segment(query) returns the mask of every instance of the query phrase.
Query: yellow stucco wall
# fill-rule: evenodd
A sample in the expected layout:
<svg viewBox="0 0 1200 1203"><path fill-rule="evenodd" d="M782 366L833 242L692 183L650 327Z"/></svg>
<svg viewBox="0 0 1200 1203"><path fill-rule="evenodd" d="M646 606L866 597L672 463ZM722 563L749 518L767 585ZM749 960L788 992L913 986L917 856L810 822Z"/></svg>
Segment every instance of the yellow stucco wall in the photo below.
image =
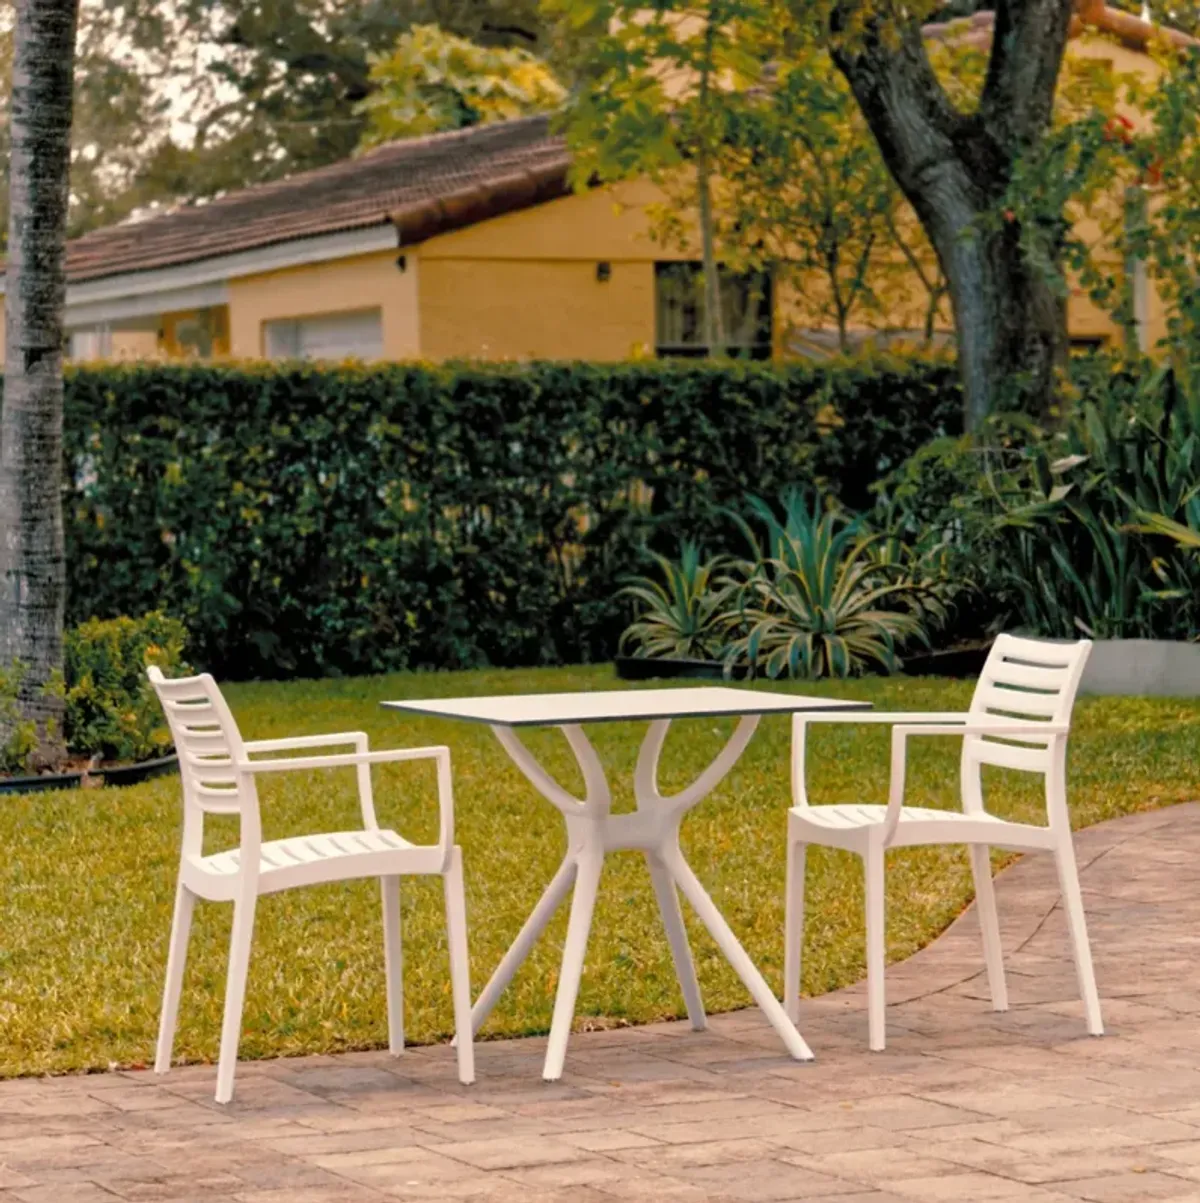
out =
<svg viewBox="0 0 1200 1203"><path fill-rule="evenodd" d="M655 334L654 275L652 262L613 262L609 281L597 281L595 261L499 260L444 259L423 264L421 288L421 343L424 356L436 360L465 357L488 359L583 359L600 361L621 360L653 349Z"/></svg>
<svg viewBox="0 0 1200 1203"><path fill-rule="evenodd" d="M256 358L264 355L263 324L274 319L311 317L376 308L381 309L384 356L389 359L413 358L421 353L417 315L417 293L421 267L416 252L406 251L406 268L402 272L397 265L398 252L383 252L234 279L229 282L230 354L237 358Z"/></svg>
<svg viewBox="0 0 1200 1203"><path fill-rule="evenodd" d="M654 261L685 258L679 251L665 248L651 239L646 207L662 197L651 184L639 183L560 199L429 240L422 245L419 296L422 356L437 360L458 357L501 359L545 358L615 360L653 350L655 339ZM600 263L609 264L609 279L597 279Z"/></svg>

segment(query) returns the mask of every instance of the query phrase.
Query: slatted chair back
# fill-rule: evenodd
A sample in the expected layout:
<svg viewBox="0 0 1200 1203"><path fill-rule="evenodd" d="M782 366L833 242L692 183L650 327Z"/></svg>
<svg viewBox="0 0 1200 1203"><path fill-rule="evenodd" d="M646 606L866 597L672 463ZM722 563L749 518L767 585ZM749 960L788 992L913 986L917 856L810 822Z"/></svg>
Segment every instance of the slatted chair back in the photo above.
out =
<svg viewBox="0 0 1200 1203"><path fill-rule="evenodd" d="M1091 642L1058 643L1003 634L996 638L976 688L969 711L973 718L1028 723L1030 734L1010 737L970 736L963 740L962 763L963 798L965 810L983 810L981 767L987 765L1040 774L1045 776L1050 823L1066 820L1065 783L1066 735L1040 734L1038 728L1049 726L1068 727Z"/></svg>
<svg viewBox="0 0 1200 1203"><path fill-rule="evenodd" d="M246 756L239 728L217 684L209 674L169 679L155 666L147 671L163 708L178 754L185 809L185 851L197 850L205 814L238 815L242 821L242 844L249 839L260 839L257 791L252 777L238 772L235 763Z"/></svg>

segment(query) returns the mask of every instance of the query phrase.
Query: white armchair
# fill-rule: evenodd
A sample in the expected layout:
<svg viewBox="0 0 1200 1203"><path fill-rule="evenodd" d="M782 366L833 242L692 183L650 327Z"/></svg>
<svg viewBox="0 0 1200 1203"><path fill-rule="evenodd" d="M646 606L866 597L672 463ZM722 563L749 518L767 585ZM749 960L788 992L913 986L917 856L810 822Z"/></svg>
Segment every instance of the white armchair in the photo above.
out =
<svg viewBox="0 0 1200 1203"><path fill-rule="evenodd" d="M196 898L235 904L215 1098L223 1104L231 1100L257 897L300 886L378 876L381 881L390 1051L397 1055L404 1049L399 877L408 874L441 875L444 881L459 1077L465 1085L474 1077L466 919L461 852L454 842L450 752L445 746L370 752L366 734L358 732L245 742L215 681L208 675L169 680L155 667L148 673L165 711L179 756L184 808L182 850L155 1066L158 1074L169 1070L191 920ZM362 829L263 841L256 784L260 774L355 767L363 819ZM436 761L440 816L438 841L430 845L414 845L391 830L378 826L370 771L373 764L419 760ZM205 814L233 814L241 819L238 847L208 855L202 853ZM252 759L258 754L352 745L354 752L274 759Z"/></svg>
<svg viewBox="0 0 1200 1203"><path fill-rule="evenodd" d="M993 1009L1007 1011L1008 1002L988 848L992 845L1029 852L1054 853L1089 1034L1102 1035L1103 1029L1074 852L1066 796L1066 748L1075 697L1091 645L1089 641L1064 644L1001 635L996 639L967 713L796 715L793 720L792 808L789 812L784 1006L793 1022L798 1021L803 930L806 847L812 843L853 852L865 860L869 1041L872 1051L885 1048L885 975L884 854L888 848L959 842L969 847ZM886 723L892 725L890 790L886 806L865 804L809 805L805 779L805 749L808 724L818 722ZM905 805L905 774L908 739L920 735L961 736L961 810L951 811ZM981 766L992 765L1043 775L1048 822L1046 826L1005 821L989 813L984 806Z"/></svg>

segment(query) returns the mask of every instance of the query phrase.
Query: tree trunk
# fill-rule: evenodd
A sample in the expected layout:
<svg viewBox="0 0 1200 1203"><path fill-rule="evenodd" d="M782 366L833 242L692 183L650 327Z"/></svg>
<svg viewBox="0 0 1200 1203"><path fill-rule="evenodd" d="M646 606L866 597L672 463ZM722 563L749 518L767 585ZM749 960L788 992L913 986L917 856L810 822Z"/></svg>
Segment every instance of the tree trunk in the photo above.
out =
<svg viewBox="0 0 1200 1203"><path fill-rule="evenodd" d="M697 174L699 221L701 230L702 267L704 291L705 336L710 355L722 357L727 350L721 294L719 268L715 248L711 194L711 176L706 152L701 150L697 157Z"/></svg>
<svg viewBox="0 0 1200 1203"><path fill-rule="evenodd" d="M718 263L715 247L711 170L708 151L708 139L710 135L709 106L711 94L711 76L718 18L716 2L710 3L705 31L704 54L698 90L699 142L696 159L698 203L705 299L705 336L709 355L720 357L727 352Z"/></svg>
<svg viewBox="0 0 1200 1203"><path fill-rule="evenodd" d="M47 766L62 760L62 681L65 563L61 483L62 479L64 252L67 216L73 76L78 0L16 0L11 116L10 217L6 288L6 349L3 408L0 424L0 658L6 665L18 660L25 670L19 697L21 716L37 723L40 747L34 757Z"/></svg>
<svg viewBox="0 0 1200 1203"><path fill-rule="evenodd" d="M1044 413L1053 398L1056 367L1066 362L1066 312L1050 281L1022 250L1017 225L1001 208L1016 166L1048 131L1072 10L1072 0L997 0L988 71L976 112L962 113L950 102L929 61L920 27L911 21L898 30L883 27L883 18L870 18L865 31L848 33L857 8L849 4L835 9L833 57L851 87L892 174L916 212L938 256L953 307L965 400L964 422L968 431L977 431L990 412L1002 407ZM1041 216L1066 230L1061 213Z"/></svg>
<svg viewBox="0 0 1200 1203"><path fill-rule="evenodd" d="M955 322L959 366L964 388L964 426L970 432L978 431L990 413L1011 409L1042 416L1049 408L1056 389L1056 370L1067 363L1066 307L1047 278L1023 255L1016 228L1010 224L990 229L986 220L995 214L990 201L963 197L932 213L927 225L947 281Z"/></svg>

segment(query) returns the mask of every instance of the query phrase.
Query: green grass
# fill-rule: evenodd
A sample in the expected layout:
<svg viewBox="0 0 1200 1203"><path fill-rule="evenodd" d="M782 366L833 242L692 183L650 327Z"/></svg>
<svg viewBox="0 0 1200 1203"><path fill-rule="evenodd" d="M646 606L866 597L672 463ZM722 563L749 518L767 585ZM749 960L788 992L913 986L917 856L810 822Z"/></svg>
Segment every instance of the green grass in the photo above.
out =
<svg viewBox="0 0 1200 1203"><path fill-rule="evenodd" d="M151 1059L174 888L180 815L178 779L167 778L133 788L0 799L0 1076L101 1068ZM474 992L481 988L549 880L565 848L561 819L525 783L484 727L385 713L377 704L387 697L616 687L610 667L242 685L228 691L247 738L362 728L377 747L448 743L454 758L458 838L465 850ZM244 1024L243 1058L381 1047L387 1041L378 888L373 881L280 894L260 902ZM682 841L693 866L774 988L781 986L788 722L767 717L743 759L719 789L685 821ZM1200 796L1200 704L1168 700L1096 699L1079 702L1072 745L1070 799L1075 826ZM624 853L607 863L577 1010L583 1023L645 1022L683 1013L644 862ZM857 859L815 849L809 854L809 917L804 989L815 994L852 982L863 973L861 876ZM904 957L934 937L970 901L970 873L961 848L903 851L889 857L889 956ZM402 886L407 1034L414 1043L445 1038L452 1026L440 883L410 879ZM200 906L194 926L176 1052L190 1061L216 1057L230 906ZM881 729L822 728L809 741L813 800L884 800L888 735ZM352 774L282 776L261 785L265 838L357 824ZM497 1007L485 1036L543 1032L550 1024L565 908ZM379 818L414 839L431 839L437 822L433 775L429 767L391 766L376 771ZM939 680L869 679L803 690L868 699L885 709L956 709L967 703L971 684ZM679 789L709 760L732 726L719 719L678 724L663 755L664 788ZM956 804L957 762L953 739L916 741L909 791L942 806ZM698 924L688 917L705 1003L714 1012L748 1004L748 996ZM618 767L618 810L632 806L627 786L642 728L622 723L593 730L605 761ZM1043 811L1034 780L1000 772L990 779L989 805L1001 815L1035 817ZM578 772L560 735L538 731L527 739L565 785L578 788ZM237 839L231 819L210 826L210 849Z"/></svg>

